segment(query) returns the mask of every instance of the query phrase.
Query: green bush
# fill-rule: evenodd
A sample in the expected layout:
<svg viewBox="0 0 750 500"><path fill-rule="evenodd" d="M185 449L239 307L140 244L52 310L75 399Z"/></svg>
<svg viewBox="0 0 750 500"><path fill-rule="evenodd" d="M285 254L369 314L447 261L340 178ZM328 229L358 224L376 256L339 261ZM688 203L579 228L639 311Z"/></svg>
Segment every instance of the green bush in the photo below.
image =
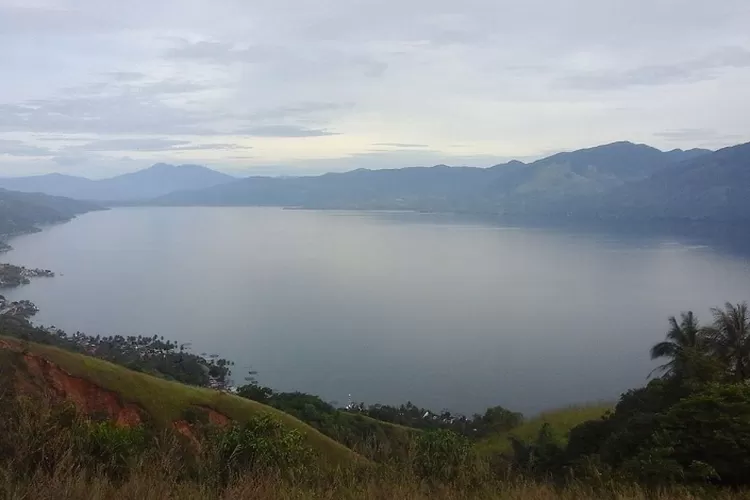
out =
<svg viewBox="0 0 750 500"><path fill-rule="evenodd" d="M209 435L207 447L218 476L224 484L242 474L252 471L276 471L294 475L303 471L312 463L313 451L305 445L303 436L299 431L287 429L277 420L269 416L259 416L242 425L234 425L221 429L215 429Z"/></svg>
<svg viewBox="0 0 750 500"><path fill-rule="evenodd" d="M93 469L97 469L109 476L116 479L122 479L145 452L151 443L146 430L143 426L129 427L122 427L110 422L88 422L84 421L74 426L74 448L77 459L83 466Z"/></svg>
<svg viewBox="0 0 750 500"><path fill-rule="evenodd" d="M453 432L442 429L424 432L416 439L416 448L413 460L414 472L419 476L426 479L448 482L452 482L464 479L466 475L471 469L474 458L473 449L468 439Z"/></svg>

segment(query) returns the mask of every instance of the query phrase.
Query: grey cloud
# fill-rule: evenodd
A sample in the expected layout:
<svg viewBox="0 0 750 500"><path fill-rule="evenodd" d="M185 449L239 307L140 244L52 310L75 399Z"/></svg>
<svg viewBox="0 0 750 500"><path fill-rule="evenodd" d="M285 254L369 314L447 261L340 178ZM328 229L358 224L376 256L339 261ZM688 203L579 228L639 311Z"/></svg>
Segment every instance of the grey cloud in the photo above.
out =
<svg viewBox="0 0 750 500"><path fill-rule="evenodd" d="M119 139L107 139L90 142L66 148L66 151L105 152L134 151L152 152L175 151L214 150L240 150L251 149L251 147L234 144L224 143L212 143L196 144L186 140L180 140L157 138L123 138Z"/></svg>
<svg viewBox="0 0 750 500"><path fill-rule="evenodd" d="M17 156L30 156L34 157L39 156L49 156L53 154L49 149L28 144L18 140L12 140L0 139L0 155Z"/></svg>
<svg viewBox="0 0 750 500"><path fill-rule="evenodd" d="M700 128L682 128L657 132L652 135L671 141L683 142L684 141L706 141L729 140L733 140L740 139L742 136L738 134L724 134L712 129Z"/></svg>
<svg viewBox="0 0 750 500"><path fill-rule="evenodd" d="M263 109L251 112L244 116L253 120L277 120L290 118L295 119L312 115L317 115L326 114L330 112L350 109L354 106L350 103L322 102L305 102L296 104Z"/></svg>
<svg viewBox="0 0 750 500"><path fill-rule="evenodd" d="M65 155L61 156L56 156L51 159L57 164L64 167L77 166L87 163L89 161L89 157L85 155Z"/></svg>
<svg viewBox="0 0 750 500"><path fill-rule="evenodd" d="M154 138L143 138L141 139L107 139L95 141L84 144L68 147L68 151L96 151L100 152L113 151L163 151L172 149L175 147L190 144L190 141Z"/></svg>
<svg viewBox="0 0 750 500"><path fill-rule="evenodd" d="M142 80L148 76L143 73L138 72L120 71L111 72L105 73L105 75L119 82L132 82Z"/></svg>
<svg viewBox="0 0 750 500"><path fill-rule="evenodd" d="M726 47L701 57L670 64L654 65L647 65L623 71L586 73L564 77L560 82L565 86L586 90L614 89L637 86L659 85L677 83L688 83L716 78L716 71L728 68L739 68L750 67L750 51L742 47Z"/></svg>
<svg viewBox="0 0 750 500"><path fill-rule="evenodd" d="M128 87L128 91L154 95L185 94L210 89L215 89L219 87L215 84L202 83L191 81L165 80L161 81L142 83L138 85L132 85Z"/></svg>
<svg viewBox="0 0 750 500"><path fill-rule="evenodd" d="M263 126L255 126L241 129L236 133L250 136L263 137L314 137L338 135L338 133L323 129L312 129L301 126L289 125L265 125Z"/></svg>
<svg viewBox="0 0 750 500"><path fill-rule="evenodd" d="M159 134L215 134L217 130L211 126L216 121L210 113L183 109L165 104L157 99L153 99L146 95L124 94L125 95L66 97L44 100L33 100L20 104L0 104L0 131L59 132L63 133L124 134L150 133Z"/></svg>
<svg viewBox="0 0 750 500"><path fill-rule="evenodd" d="M234 144L224 143L214 143L212 144L189 144L184 146L180 146L172 148L171 150L183 150L187 151L208 150L248 150L253 149L252 146L246 146Z"/></svg>
<svg viewBox="0 0 750 500"><path fill-rule="evenodd" d="M52 34L74 34L83 31L90 33L105 32L121 25L117 19L97 16L74 7L31 6L11 5L0 5L0 34L18 34L22 35L42 33L47 35Z"/></svg>
<svg viewBox="0 0 750 500"><path fill-rule="evenodd" d="M133 95L148 96L152 98L166 97L176 94L187 94L217 87L215 83L211 84L194 81L172 79L148 81L147 76L139 73L109 73L110 80L106 81L93 82L86 85L66 88L61 91L67 96L76 97L100 97L122 95Z"/></svg>
<svg viewBox="0 0 750 500"><path fill-rule="evenodd" d="M320 127L300 126L284 122L310 121L311 117L343 109L350 105L327 102L305 102L257 110L218 112L214 109L208 109L200 99L190 97L196 92L220 89L220 86L195 81L171 79L131 83L122 81L122 75L114 76L115 82L99 82L77 87L66 88L61 96L50 99L35 99L13 104L0 104L0 131L19 131L41 133L112 135L152 134L157 135L228 135L239 134L269 137L308 137L330 135L335 133ZM91 150L110 150L113 146L128 149L128 144L114 140L91 143ZM162 148L166 143L164 139L153 139L150 144L141 144L145 148ZM193 99L190 107L171 102L172 96L182 100ZM178 142L172 146L187 146L187 143Z"/></svg>
<svg viewBox="0 0 750 500"><path fill-rule="evenodd" d="M248 63L275 60L280 58L289 59L295 54L282 47L263 45L255 45L245 48L241 48L227 42L215 41L200 41L192 43L186 40L179 40L176 47L167 50L165 56L169 58L192 60L220 64L225 64L237 62L243 62Z"/></svg>
<svg viewBox="0 0 750 500"><path fill-rule="evenodd" d="M216 159L245 154L227 137L236 134L258 137L253 164L325 169L325 162L293 160L276 147L264 148L264 137L305 138L339 133L356 135L356 143L383 149L331 160L330 169L422 164L501 161L502 155L532 155L549 149L562 150L625 138L683 148L750 135L746 86L750 47L746 24L750 10L747 0L724 0L720 2L631 0L614 5L600 0L553 2L546 0L413 0L405 3L391 0L326 0L321 3L286 0L256 2L193 0L187 6L178 0L58 0L48 1L0 0L0 69L0 135L13 139L34 135L59 135L54 143L37 136L27 144L49 146L71 172L77 169L74 156L85 153L81 170L131 168L133 164L115 163L103 149L79 149L89 143L127 138L162 139L149 147L184 162L191 149L216 151ZM2 156L5 169L12 163L55 169L51 158ZM294 158L304 154L306 145L295 144ZM318 158L326 145L321 140L312 153ZM432 149L467 155L445 155ZM417 147L410 140L431 145Z"/></svg>
<svg viewBox="0 0 750 500"><path fill-rule="evenodd" d="M246 54L244 50L235 49L231 44L221 42L207 41L202 41L194 43L190 43L183 39L178 46L167 51L166 56L171 58L184 59L206 60L212 62L227 62L240 61L244 59Z"/></svg>
<svg viewBox="0 0 750 500"><path fill-rule="evenodd" d="M388 68L388 64L366 52L358 51L354 52L341 47L331 46L317 46L315 51L303 46L294 46L255 44L243 47L224 41L206 41L190 42L186 40L179 40L176 45L165 53L165 58L219 65L238 63L249 64L263 64L269 66L282 73L297 75L322 72L359 71L365 76L373 78L381 77Z"/></svg>
<svg viewBox="0 0 750 500"><path fill-rule="evenodd" d="M430 146L423 144L401 143L394 143L386 142L384 143L374 143L373 146L383 146L399 148L426 148Z"/></svg>

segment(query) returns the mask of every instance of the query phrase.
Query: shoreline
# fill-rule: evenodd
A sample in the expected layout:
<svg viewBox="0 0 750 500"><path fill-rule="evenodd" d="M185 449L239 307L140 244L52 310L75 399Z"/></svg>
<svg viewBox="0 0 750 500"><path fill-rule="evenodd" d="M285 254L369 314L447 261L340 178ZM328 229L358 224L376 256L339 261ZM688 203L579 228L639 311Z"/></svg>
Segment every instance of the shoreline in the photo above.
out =
<svg viewBox="0 0 750 500"><path fill-rule="evenodd" d="M21 265L16 265L9 262L0 262L0 290L10 289L14 289L24 285L30 284L31 279L43 277L48 278L54 277L55 273L49 269L35 268L31 268ZM29 234L34 234L42 231L43 229L35 226L24 230L18 231L10 233L0 234L0 255L3 255L13 250L13 246L8 242L13 238ZM67 222L71 219L60 222L62 223Z"/></svg>

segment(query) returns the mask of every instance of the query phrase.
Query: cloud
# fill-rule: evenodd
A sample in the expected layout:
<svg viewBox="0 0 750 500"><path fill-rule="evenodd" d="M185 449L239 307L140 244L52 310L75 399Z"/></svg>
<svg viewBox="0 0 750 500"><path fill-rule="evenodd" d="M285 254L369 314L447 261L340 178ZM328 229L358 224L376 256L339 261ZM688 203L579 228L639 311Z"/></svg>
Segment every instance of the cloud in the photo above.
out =
<svg viewBox="0 0 750 500"><path fill-rule="evenodd" d="M616 89L634 86L641 86L689 83L716 78L719 70L731 68L745 68L750 67L750 50L736 47L725 47L700 57L673 63L656 65L646 65L629 69L624 71L611 71L591 72L568 76L560 80L563 85L583 90Z"/></svg>
<svg viewBox="0 0 750 500"><path fill-rule="evenodd" d="M42 156L49 156L53 153L49 149L28 144L18 140L14 140L0 139L0 155L15 156L29 156L33 157Z"/></svg>
<svg viewBox="0 0 750 500"><path fill-rule="evenodd" d="M115 152L128 151L155 152L178 151L221 150L241 150L252 149L252 147L242 145L226 143L194 143L190 141L184 140L157 138L120 138L118 139L104 139L68 147L65 151L74 152Z"/></svg>
<svg viewBox="0 0 750 500"><path fill-rule="evenodd" d="M52 161L58 165L65 167L78 166L88 163L89 157L85 155L81 154L79 155L70 155L56 156L52 158Z"/></svg>
<svg viewBox="0 0 750 500"><path fill-rule="evenodd" d="M324 1L277 0L273 2L148 0L0 0L0 69L0 138L25 142L4 145L6 150L26 154L50 147L47 157L3 155L1 169L12 169L15 162L38 170L64 168L70 172L133 168L140 161L194 162L245 168L324 169L467 162L489 164L507 157L532 157L549 150L568 150L626 139L662 147L722 146L750 135L750 38L747 33L747 0L622 1L574 0L567 2L498 0ZM241 160L245 147L252 140L252 159ZM133 155L135 162L119 162L122 155Z"/></svg>
<svg viewBox="0 0 750 500"><path fill-rule="evenodd" d="M337 133L328 130L307 128L302 126L286 125L264 125L262 126L253 126L241 129L236 132L239 134L258 137L285 137L290 138L317 137L337 135Z"/></svg>
<svg viewBox="0 0 750 500"><path fill-rule="evenodd" d="M306 118L312 115L319 116L338 111L345 111L352 108L354 104L348 103L326 102L304 102L290 105L262 109L248 113L246 117L253 120L277 120Z"/></svg>
<svg viewBox="0 0 750 500"><path fill-rule="evenodd" d="M144 73L132 71L114 71L112 72L105 73L105 76L109 77L114 80L120 82L132 82L142 80L148 77Z"/></svg>
<svg viewBox="0 0 750 500"><path fill-rule="evenodd" d="M49 132L109 134L146 133L163 134L210 134L216 132L208 126L211 121L207 116L173 107L160 102L153 102L134 96L115 96L92 98L76 98L53 100L42 100L16 105L0 105L0 131Z"/></svg>
<svg viewBox="0 0 750 500"><path fill-rule="evenodd" d="M235 64L258 65L292 75L308 75L322 71L333 73L348 73L355 72L370 78L377 78L382 76L388 68L388 64L368 52L352 51L342 46L335 45L319 47L314 51L304 46L293 46L262 44L251 44L243 47L226 41L206 40L192 42L182 39L177 41L176 45L165 52L165 58L215 65L224 65Z"/></svg>
<svg viewBox="0 0 750 500"><path fill-rule="evenodd" d="M720 133L715 130L702 128L682 128L678 129L656 132L654 134L655 136L670 141L682 142L689 141L693 142L698 141L702 142L719 140L724 141L739 140L743 137L738 134L726 134Z"/></svg>
<svg viewBox="0 0 750 500"><path fill-rule="evenodd" d="M400 143L395 143L385 142L383 143L374 143L373 146L383 146L399 148L426 148L430 146L423 144Z"/></svg>
<svg viewBox="0 0 750 500"><path fill-rule="evenodd" d="M190 144L173 148L170 150L187 151L198 151L202 150L207 151L213 150L218 151L247 150L253 149L252 146L247 146L235 144L223 143L215 143L211 144Z"/></svg>
<svg viewBox="0 0 750 500"><path fill-rule="evenodd" d="M245 49L237 49L230 43L215 41L202 41L191 43L186 40L180 40L178 46L168 49L165 55L170 58L195 60L204 61L215 63L228 63L242 61L251 62L254 54L262 54L264 49L256 48L255 50Z"/></svg>
<svg viewBox="0 0 750 500"><path fill-rule="evenodd" d="M71 151L97 151L101 152L106 151L164 151L172 149L175 147L190 144L190 141L154 138L143 138L139 139L105 139L74 146L67 148Z"/></svg>

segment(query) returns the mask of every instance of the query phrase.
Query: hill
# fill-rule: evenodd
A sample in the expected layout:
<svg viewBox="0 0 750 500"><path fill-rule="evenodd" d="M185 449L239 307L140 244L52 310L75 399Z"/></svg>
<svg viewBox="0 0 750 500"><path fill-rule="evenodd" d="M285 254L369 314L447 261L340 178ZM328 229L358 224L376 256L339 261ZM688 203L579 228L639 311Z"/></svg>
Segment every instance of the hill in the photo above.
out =
<svg viewBox="0 0 750 500"><path fill-rule="evenodd" d="M504 174L485 191L484 196L487 205L495 207L497 211L520 213L555 212L549 208L551 204L595 196L632 182L642 180L690 156L678 151L664 152L650 146L628 142L617 142L610 144L569 152L559 153L530 164L525 168Z"/></svg>
<svg viewBox="0 0 750 500"><path fill-rule="evenodd" d="M36 230L38 225L62 222L70 219L77 215L102 208L94 204L57 196L53 196L37 193L23 193L0 189L0 236L12 235Z"/></svg>
<svg viewBox="0 0 750 500"><path fill-rule="evenodd" d="M512 452L511 437L524 442L531 442L536 439L543 427L547 426L553 437L560 444L565 444L571 429L585 422L599 419L614 408L614 404L598 404L574 406L547 411L525 421L520 425L506 432L494 434L483 439L476 444L477 450L484 455L491 455L495 453L507 454Z"/></svg>
<svg viewBox="0 0 750 500"><path fill-rule="evenodd" d="M599 204L601 212L618 214L627 213L641 216L660 217L706 218L726 220L741 218L750 219L750 143L725 148L710 154L687 160L657 172L644 180L623 186L609 194L606 201L600 200Z"/></svg>
<svg viewBox="0 0 750 500"><path fill-rule="evenodd" d="M198 165L171 165L160 163L146 169L101 180L91 180L87 178L56 174L26 177L0 179L0 187L25 192L36 192L85 200L108 201L131 201L149 199L175 191L205 188L232 181L236 178Z"/></svg>
<svg viewBox="0 0 750 500"><path fill-rule="evenodd" d="M280 421L285 427L298 430L303 434L307 444L333 464L349 464L364 460L352 451L291 416L257 402L219 391L200 387L189 386L125 368L103 360L53 347L20 341L9 337L0 337L0 349L3 353L3 365L19 367L15 376L19 386L25 390L36 388L44 392L52 392L63 398L73 401L79 409L89 413L103 413L124 426L149 421L161 427L178 426L185 420L187 411L202 409L208 411L210 420L220 423L230 420L241 424L259 415L269 415Z"/></svg>
<svg viewBox="0 0 750 500"><path fill-rule="evenodd" d="M627 142L618 142L571 152L559 153L528 164L516 161L484 168L437 166L379 170L360 169L342 173L330 173L319 176L288 178L252 177L205 189L176 192L154 199L152 203L163 205L262 205L344 209L394 209L486 213L512 213L517 214L558 213L558 205L598 196L630 183L637 182L688 159L699 159L711 152L704 150L676 150L664 152L646 145Z"/></svg>

